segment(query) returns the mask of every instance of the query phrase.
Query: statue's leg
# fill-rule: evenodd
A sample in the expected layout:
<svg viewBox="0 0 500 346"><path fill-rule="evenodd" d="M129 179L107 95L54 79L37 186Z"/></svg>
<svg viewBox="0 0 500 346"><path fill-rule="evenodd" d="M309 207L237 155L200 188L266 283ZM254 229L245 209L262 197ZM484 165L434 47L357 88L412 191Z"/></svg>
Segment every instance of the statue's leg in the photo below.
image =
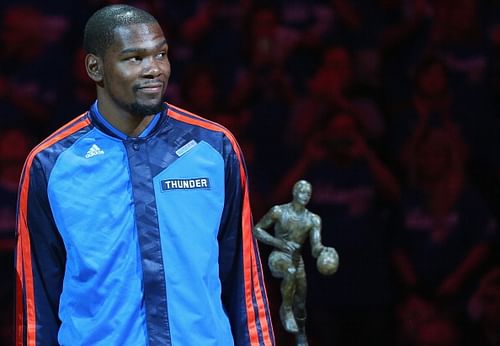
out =
<svg viewBox="0 0 500 346"><path fill-rule="evenodd" d="M274 277L280 278L282 279L280 287L282 302L280 309L280 318L285 330L292 333L296 333L298 330L293 311L293 307L295 291L295 278L297 270L293 264L290 255L280 251L273 251L270 255L268 260L269 266Z"/></svg>
<svg viewBox="0 0 500 346"><path fill-rule="evenodd" d="M296 270L291 264L285 271L281 285L282 304L280 308L280 317L284 327L287 331L295 334L298 330L293 311L293 307L294 299L296 288L295 278L296 274Z"/></svg>
<svg viewBox="0 0 500 346"><path fill-rule="evenodd" d="M304 264L302 258L297 268L296 281L296 286L294 298L294 312L295 318L297 325L298 330L296 334L296 342L297 346L308 346L308 343L305 329L306 317L306 299L307 287L306 274L304 268Z"/></svg>

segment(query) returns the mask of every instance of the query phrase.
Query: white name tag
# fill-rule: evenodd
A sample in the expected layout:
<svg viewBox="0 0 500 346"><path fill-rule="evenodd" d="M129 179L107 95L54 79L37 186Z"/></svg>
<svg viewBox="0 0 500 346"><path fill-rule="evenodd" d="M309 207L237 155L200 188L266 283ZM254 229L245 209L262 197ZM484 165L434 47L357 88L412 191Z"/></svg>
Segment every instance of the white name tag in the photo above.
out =
<svg viewBox="0 0 500 346"><path fill-rule="evenodd" d="M197 145L197 142L195 140L191 140L180 148L175 152L179 157L183 155L190 150L195 146Z"/></svg>

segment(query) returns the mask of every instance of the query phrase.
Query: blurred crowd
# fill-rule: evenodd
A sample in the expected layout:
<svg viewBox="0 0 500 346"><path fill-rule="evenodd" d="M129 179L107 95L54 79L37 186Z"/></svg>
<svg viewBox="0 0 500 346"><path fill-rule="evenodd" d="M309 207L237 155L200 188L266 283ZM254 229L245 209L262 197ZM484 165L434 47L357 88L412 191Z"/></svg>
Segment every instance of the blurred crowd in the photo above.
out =
<svg viewBox="0 0 500 346"><path fill-rule="evenodd" d="M307 329L311 346L485 346L500 345L500 245L497 225L500 215L500 69L500 0L201 0L121 1L147 10L158 18L167 36L172 72L166 97L167 101L225 125L237 136L247 161L254 218L258 220L271 206L291 201L291 186L303 177L314 185L309 209L323 217L323 244L336 248L341 262L337 273L328 277L320 275L307 248L304 253L308 278ZM95 98L95 87L84 71L81 43L85 20L98 8L118 1L94 0L64 1L6 0L0 4L0 236L1 279L0 344L8 344L12 336L13 258L17 185L24 160L32 146L77 115L86 111ZM279 283L266 272L278 345L293 345L293 339L283 331L278 318ZM270 249L261 244L262 262L266 262Z"/></svg>

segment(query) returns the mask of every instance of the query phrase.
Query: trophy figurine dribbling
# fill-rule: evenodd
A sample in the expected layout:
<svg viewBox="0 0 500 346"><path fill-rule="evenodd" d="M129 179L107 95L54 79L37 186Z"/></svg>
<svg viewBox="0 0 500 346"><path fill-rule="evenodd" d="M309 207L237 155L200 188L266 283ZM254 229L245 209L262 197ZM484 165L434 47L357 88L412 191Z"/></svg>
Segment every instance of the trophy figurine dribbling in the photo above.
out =
<svg viewBox="0 0 500 346"><path fill-rule="evenodd" d="M256 238L264 243L274 247L268 259L268 264L273 276L282 279L280 288L282 299L279 313L282 324L286 331L295 334L296 346L307 346L308 342L305 330L306 311L305 307L307 282L303 259L301 255L301 247L309 236L312 254L316 259L316 266L319 272L324 275L333 275L338 268L339 260L336 249L324 246L321 242L321 218L308 210L306 206L312 196L312 187L310 183L304 180L300 180L293 186L293 200L285 204L273 206L254 227L253 232ZM274 227L274 236L267 231Z"/></svg>

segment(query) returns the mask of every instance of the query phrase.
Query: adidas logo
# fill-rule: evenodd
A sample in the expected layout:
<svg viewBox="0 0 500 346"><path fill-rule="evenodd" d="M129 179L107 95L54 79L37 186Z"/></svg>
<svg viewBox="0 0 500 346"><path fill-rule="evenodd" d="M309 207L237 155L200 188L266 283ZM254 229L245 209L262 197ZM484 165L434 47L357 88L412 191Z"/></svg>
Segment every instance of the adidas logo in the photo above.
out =
<svg viewBox="0 0 500 346"><path fill-rule="evenodd" d="M86 153L85 158L87 158L87 159L97 155L101 155L105 153L104 152L100 147L95 144L93 144Z"/></svg>

